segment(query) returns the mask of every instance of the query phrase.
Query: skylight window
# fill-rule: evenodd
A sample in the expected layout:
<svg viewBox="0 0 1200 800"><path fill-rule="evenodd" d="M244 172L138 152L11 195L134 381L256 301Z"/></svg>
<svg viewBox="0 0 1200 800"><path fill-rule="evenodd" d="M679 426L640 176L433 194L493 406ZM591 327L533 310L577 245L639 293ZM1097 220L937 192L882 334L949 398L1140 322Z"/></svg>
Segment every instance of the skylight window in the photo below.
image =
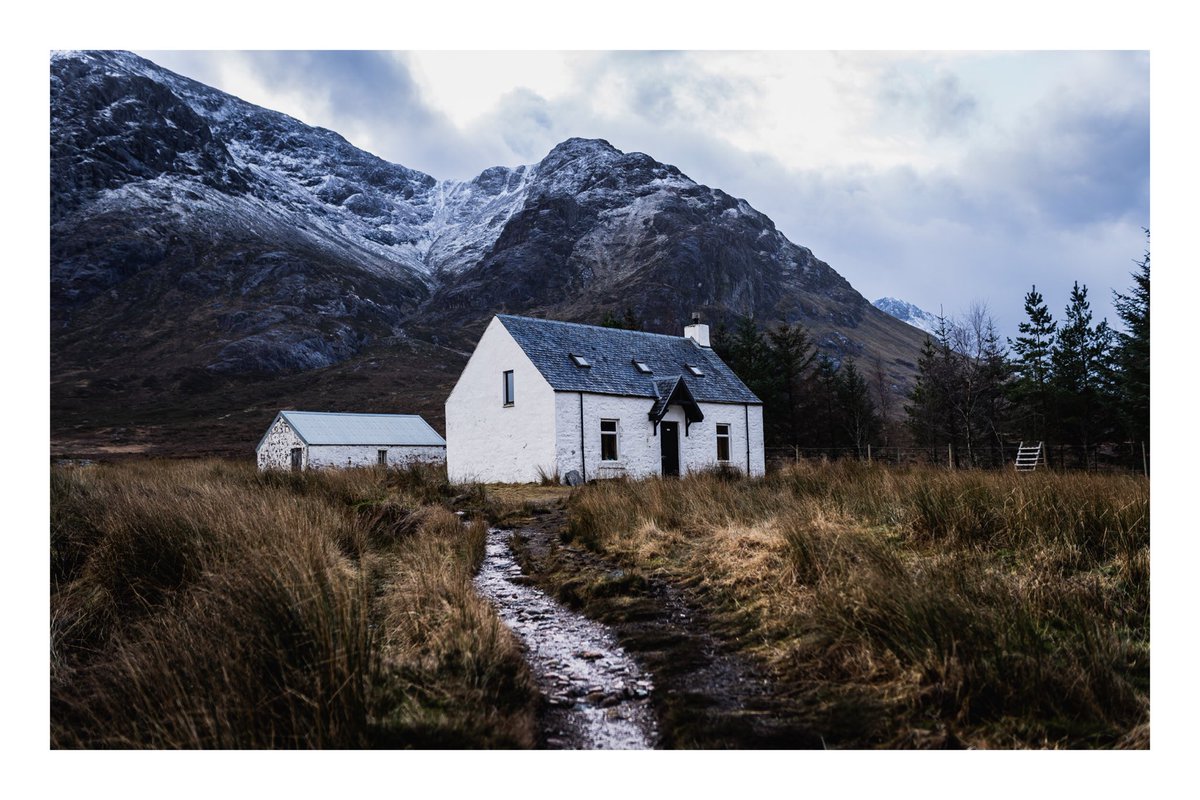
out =
<svg viewBox="0 0 1200 800"><path fill-rule="evenodd" d="M631 361L639 373L646 374L652 374L652 371L645 362L635 358Z"/></svg>
<svg viewBox="0 0 1200 800"><path fill-rule="evenodd" d="M699 377L703 377L705 373L701 370L698 366L690 364L685 364L686 369L693 375Z"/></svg>
<svg viewBox="0 0 1200 800"><path fill-rule="evenodd" d="M582 356L574 354L569 354L572 361L577 368L590 368L591 364L589 360Z"/></svg>

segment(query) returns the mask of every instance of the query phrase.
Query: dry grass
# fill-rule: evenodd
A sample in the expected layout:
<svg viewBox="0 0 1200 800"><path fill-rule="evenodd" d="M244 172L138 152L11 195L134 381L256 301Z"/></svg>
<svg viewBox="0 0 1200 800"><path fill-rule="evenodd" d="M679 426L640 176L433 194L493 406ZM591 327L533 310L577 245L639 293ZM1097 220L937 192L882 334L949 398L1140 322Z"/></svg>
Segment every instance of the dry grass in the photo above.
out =
<svg viewBox="0 0 1200 800"><path fill-rule="evenodd" d="M466 527L442 505L465 497L437 469L258 474L252 465L210 462L138 462L51 470L51 743L57 747L274 747L459 746L521 746L531 744L532 698L517 646L471 590L469 577L481 554L482 522ZM442 704L462 709L452 721L439 717ZM421 725L410 722L433 707Z"/></svg>
<svg viewBox="0 0 1200 800"><path fill-rule="evenodd" d="M1149 487L1141 478L1079 474L1023 474L906 470L841 464L798 465L753 482L706 475L675 481L616 482L589 486L571 496L570 535L591 547L692 588L715 613L728 639L767 665L779 681L781 695L819 710L828 743L846 746L1146 747L1149 740Z"/></svg>

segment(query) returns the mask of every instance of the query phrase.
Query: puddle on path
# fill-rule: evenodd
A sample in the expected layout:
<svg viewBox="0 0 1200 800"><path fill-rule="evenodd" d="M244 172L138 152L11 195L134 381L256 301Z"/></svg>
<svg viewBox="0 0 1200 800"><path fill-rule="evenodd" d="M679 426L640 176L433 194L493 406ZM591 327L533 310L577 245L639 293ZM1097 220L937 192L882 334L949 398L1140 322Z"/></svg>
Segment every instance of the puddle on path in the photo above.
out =
<svg viewBox="0 0 1200 800"><path fill-rule="evenodd" d="M523 641L532 671L551 708L545 716L546 746L553 749L644 749L653 747L657 740L657 726L649 701L652 685L648 677L619 645L610 629L570 610L535 587L512 582L523 574L509 546L511 531L491 529L488 534L487 556L474 582L479 592L494 604L501 618Z"/></svg>

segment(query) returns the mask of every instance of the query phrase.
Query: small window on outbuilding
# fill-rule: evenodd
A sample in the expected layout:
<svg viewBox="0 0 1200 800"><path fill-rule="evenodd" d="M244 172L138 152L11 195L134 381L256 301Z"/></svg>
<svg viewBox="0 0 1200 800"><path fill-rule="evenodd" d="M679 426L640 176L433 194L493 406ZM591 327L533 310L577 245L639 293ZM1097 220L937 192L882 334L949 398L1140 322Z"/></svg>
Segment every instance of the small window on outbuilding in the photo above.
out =
<svg viewBox="0 0 1200 800"><path fill-rule="evenodd" d="M730 459L730 425L719 423L715 425L716 433L717 462L728 462Z"/></svg>
<svg viewBox="0 0 1200 800"><path fill-rule="evenodd" d="M574 354L569 354L570 357L575 366L581 368L590 368L591 364L589 360L582 356Z"/></svg>
<svg viewBox="0 0 1200 800"><path fill-rule="evenodd" d="M385 449L379 449L377 452L377 461L378 465L385 466L388 464L388 451Z"/></svg>
<svg viewBox="0 0 1200 800"><path fill-rule="evenodd" d="M646 374L652 374L650 367L643 361L635 358L631 361L639 373Z"/></svg>
<svg viewBox="0 0 1200 800"><path fill-rule="evenodd" d="M512 370L508 370L503 372L503 406L512 406L515 401L515 391L514 374Z"/></svg>
<svg viewBox="0 0 1200 800"><path fill-rule="evenodd" d="M601 461L618 461L618 420L601 420Z"/></svg>
<svg viewBox="0 0 1200 800"><path fill-rule="evenodd" d="M697 366L692 364L684 364L685 368L694 376L703 377L705 373Z"/></svg>

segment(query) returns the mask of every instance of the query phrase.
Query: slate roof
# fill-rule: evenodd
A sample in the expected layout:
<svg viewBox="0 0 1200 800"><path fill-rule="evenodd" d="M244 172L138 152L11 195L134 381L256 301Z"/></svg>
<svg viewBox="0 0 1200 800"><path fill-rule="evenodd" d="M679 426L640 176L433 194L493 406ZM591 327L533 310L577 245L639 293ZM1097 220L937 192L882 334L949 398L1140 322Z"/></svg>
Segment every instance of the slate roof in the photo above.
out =
<svg viewBox="0 0 1200 800"><path fill-rule="evenodd" d="M441 446L446 446L445 440L419 415L313 412L285 410L280 413L308 445Z"/></svg>
<svg viewBox="0 0 1200 800"><path fill-rule="evenodd" d="M701 347L690 338L507 315L497 315L501 322L555 391L578 391L659 399L660 393L656 383L673 386L676 378L683 375L694 400L701 402L762 404L759 399L710 348ZM592 365L587 368L576 367L570 355L584 356ZM634 359L644 361L652 374L641 374L633 364ZM704 374L702 378L685 369L687 365L697 366Z"/></svg>

